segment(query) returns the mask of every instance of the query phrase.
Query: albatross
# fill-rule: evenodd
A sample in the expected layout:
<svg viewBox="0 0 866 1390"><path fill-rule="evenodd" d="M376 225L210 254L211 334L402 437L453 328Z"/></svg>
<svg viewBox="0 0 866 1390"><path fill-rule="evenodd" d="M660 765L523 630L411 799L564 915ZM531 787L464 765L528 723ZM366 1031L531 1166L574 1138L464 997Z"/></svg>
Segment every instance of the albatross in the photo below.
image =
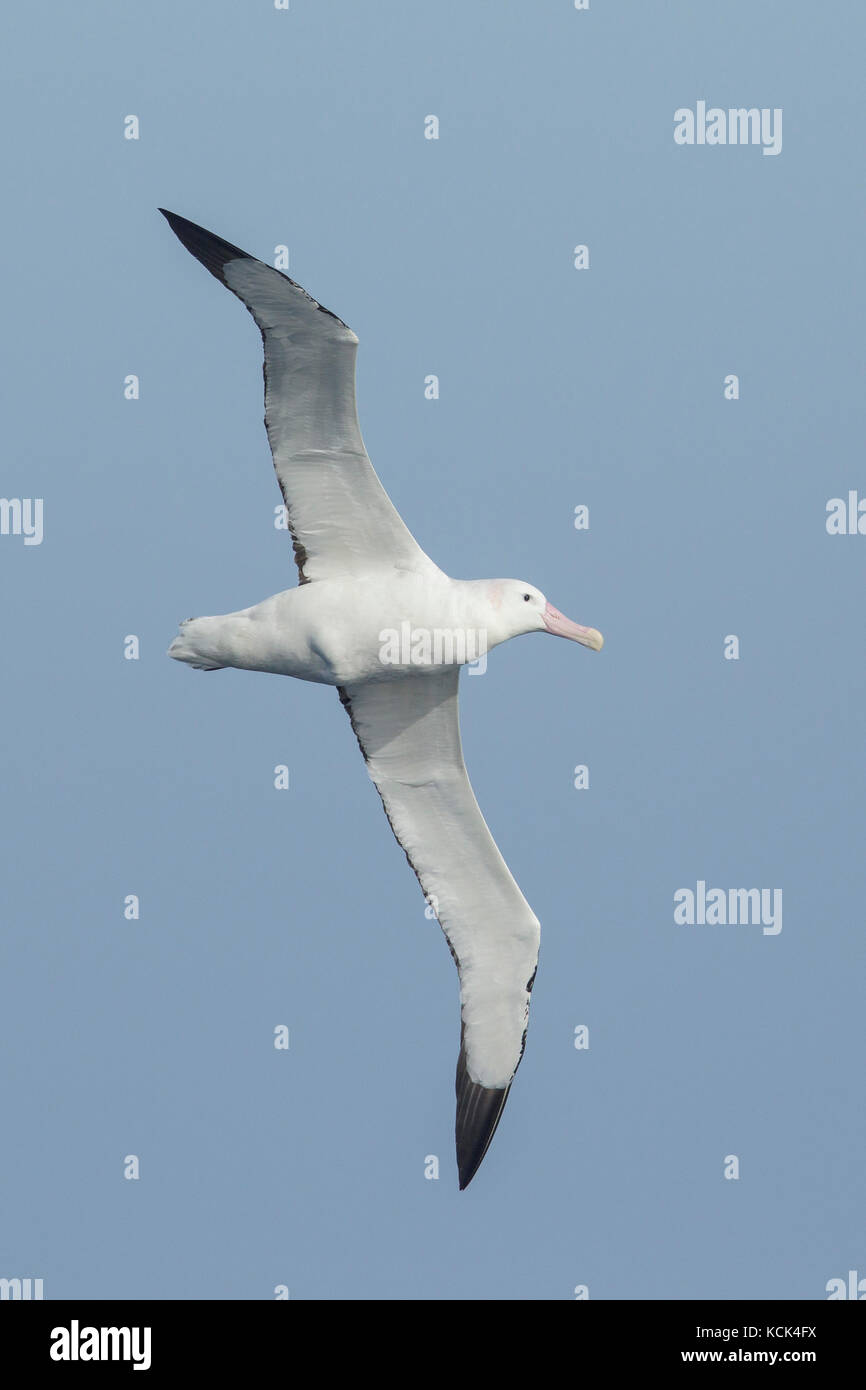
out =
<svg viewBox="0 0 866 1390"><path fill-rule="evenodd" d="M459 973L462 1034L456 1076L456 1156L461 1190L476 1174L500 1120L524 1047L540 937L539 922L516 884L479 809L464 765L458 721L458 684L461 665L518 634L546 632L600 651L602 634L567 618L535 587L518 579L462 580L450 578L423 552L394 507L372 467L361 436L355 401L356 334L287 275L175 213L160 209L179 240L252 313L264 343L265 424L291 536L300 583L244 610L183 621L167 653L176 660L207 671L229 667L280 674L336 687L393 830L445 935Z"/></svg>

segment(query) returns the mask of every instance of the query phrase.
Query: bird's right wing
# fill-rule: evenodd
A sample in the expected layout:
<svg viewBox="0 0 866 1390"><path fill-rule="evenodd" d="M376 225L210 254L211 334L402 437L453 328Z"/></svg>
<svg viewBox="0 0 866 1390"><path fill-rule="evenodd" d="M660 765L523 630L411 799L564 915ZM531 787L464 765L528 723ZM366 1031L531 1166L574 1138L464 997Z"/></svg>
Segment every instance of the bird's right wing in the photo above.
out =
<svg viewBox="0 0 866 1390"><path fill-rule="evenodd" d="M457 1078L456 1140L460 1186L465 1188L480 1165L498 1123L524 1047L531 990L538 958L539 924L510 873L490 833L471 788L461 750L457 700L459 667L400 679L365 683L339 690L393 830L443 928L459 971L462 1021Z"/></svg>
<svg viewBox="0 0 866 1390"><path fill-rule="evenodd" d="M247 307L261 331L264 345L265 422L279 484L284 498L301 583L324 578L349 579L379 570L436 571L437 567L420 548L382 487L364 447L356 411L355 386L356 334L286 275L180 216L160 209L183 245Z"/></svg>

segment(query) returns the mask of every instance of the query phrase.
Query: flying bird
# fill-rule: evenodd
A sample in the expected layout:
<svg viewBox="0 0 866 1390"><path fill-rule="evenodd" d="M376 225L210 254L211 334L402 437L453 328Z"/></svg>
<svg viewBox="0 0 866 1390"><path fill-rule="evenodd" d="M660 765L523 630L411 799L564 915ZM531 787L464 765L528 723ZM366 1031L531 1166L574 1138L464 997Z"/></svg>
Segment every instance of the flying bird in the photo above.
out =
<svg viewBox="0 0 866 1390"><path fill-rule="evenodd" d="M363 445L355 403L356 334L288 276L176 214L160 209L179 240L252 313L264 342L265 423L291 535L300 584L241 611L184 621L168 655L199 669L238 668L286 675L336 687L393 831L446 935L460 979L461 1039L456 1078L456 1149L460 1189L471 1182L494 1135L523 1052L539 945L539 922L518 888L487 827L472 790L463 760L458 719L459 667L518 634L544 631L600 651L602 634L565 618L532 584L510 579L460 581L447 576L420 548L383 489Z"/></svg>

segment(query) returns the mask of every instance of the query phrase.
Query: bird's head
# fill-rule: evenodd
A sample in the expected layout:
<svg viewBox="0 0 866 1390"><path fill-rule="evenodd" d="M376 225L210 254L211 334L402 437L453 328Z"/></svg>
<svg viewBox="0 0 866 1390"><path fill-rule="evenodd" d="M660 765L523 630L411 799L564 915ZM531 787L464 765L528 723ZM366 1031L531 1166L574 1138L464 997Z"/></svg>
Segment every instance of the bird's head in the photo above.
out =
<svg viewBox="0 0 866 1390"><path fill-rule="evenodd" d="M530 632L540 631L567 638L596 651L601 650L604 638L598 630L578 624L568 618L552 605L536 587L518 580L497 580L490 585L489 601L493 616L492 625L499 641Z"/></svg>

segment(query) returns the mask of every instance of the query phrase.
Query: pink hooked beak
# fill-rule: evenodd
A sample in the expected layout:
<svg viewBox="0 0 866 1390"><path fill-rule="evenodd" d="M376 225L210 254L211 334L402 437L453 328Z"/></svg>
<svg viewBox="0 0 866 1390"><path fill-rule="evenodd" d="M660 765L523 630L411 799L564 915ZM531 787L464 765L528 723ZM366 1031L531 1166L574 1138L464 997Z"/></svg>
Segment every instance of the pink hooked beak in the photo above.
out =
<svg viewBox="0 0 866 1390"><path fill-rule="evenodd" d="M579 625L568 618L547 601L542 619L548 632L577 642L596 651L601 650L604 640L602 634L596 629Z"/></svg>

